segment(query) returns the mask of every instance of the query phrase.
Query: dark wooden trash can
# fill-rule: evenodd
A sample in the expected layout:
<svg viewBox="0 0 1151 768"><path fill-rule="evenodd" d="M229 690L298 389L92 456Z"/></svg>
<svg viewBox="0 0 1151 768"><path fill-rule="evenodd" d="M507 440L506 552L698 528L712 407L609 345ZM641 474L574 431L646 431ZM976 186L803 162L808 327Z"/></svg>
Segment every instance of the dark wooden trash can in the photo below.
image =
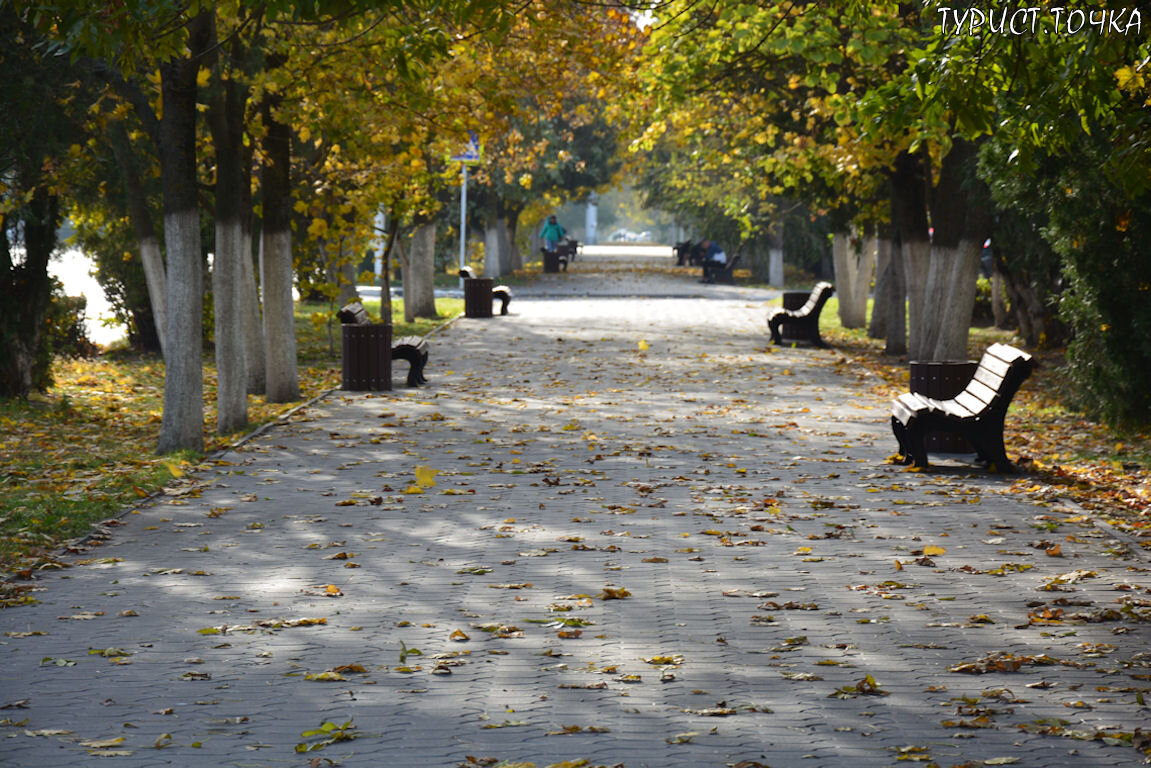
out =
<svg viewBox="0 0 1151 768"><path fill-rule="evenodd" d="M466 278L464 284L465 316L469 318L489 318L493 316L492 305L492 291L495 281L491 278Z"/></svg>
<svg viewBox="0 0 1151 768"><path fill-rule="evenodd" d="M545 250L543 255L544 271L546 273L560 273L560 259L558 250L549 252Z"/></svg>
<svg viewBox="0 0 1151 768"><path fill-rule="evenodd" d="M392 330L391 324L378 324L358 325L344 324L342 328L342 389L352 391L387 391L392 389L392 362L391 358Z"/></svg>
<svg viewBox="0 0 1151 768"><path fill-rule="evenodd" d="M910 365L910 392L941 400L951 399L963 391L974 375L978 367L977 361L911 361ZM967 440L959 435L948 432L930 432L926 434L925 447L928 452L947 453L973 453L974 449Z"/></svg>
<svg viewBox="0 0 1151 768"><path fill-rule="evenodd" d="M782 295L782 307L787 310L796 311L803 308L810 296L811 291L785 291ZM780 323L780 332L782 337L795 340L812 341L811 336L803 324L791 323L785 321Z"/></svg>

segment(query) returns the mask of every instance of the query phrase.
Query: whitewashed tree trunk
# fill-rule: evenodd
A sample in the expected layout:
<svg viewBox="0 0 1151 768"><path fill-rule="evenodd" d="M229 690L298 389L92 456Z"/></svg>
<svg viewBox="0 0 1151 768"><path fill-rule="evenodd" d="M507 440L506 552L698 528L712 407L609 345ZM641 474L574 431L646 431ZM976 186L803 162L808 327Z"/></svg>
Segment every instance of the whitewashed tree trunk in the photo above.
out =
<svg viewBox="0 0 1151 768"><path fill-rule="evenodd" d="M244 350L247 363L247 393L252 394L264 394L266 387L266 358L258 289L256 283L251 247L251 231L244 227L242 258L243 280L241 299L244 330Z"/></svg>
<svg viewBox="0 0 1151 768"><path fill-rule="evenodd" d="M266 394L268 402L290 402L299 398L299 391L292 291L293 272L290 228L278 231L264 231L261 241L261 282L264 300L263 322L267 356L267 387Z"/></svg>
<svg viewBox="0 0 1151 768"><path fill-rule="evenodd" d="M216 219L216 249L212 273L212 286L215 314L215 356L217 367L217 433L228 434L247 425L247 368L244 350L244 322L241 312L243 297L243 232L240 220L233 216Z"/></svg>
<svg viewBox="0 0 1151 768"><path fill-rule="evenodd" d="M167 306L164 405L157 450L160 455L180 450L203 452L202 264L195 139L197 110L196 85L200 57L214 40L214 18L209 11L201 11L189 24L188 55L160 64L163 111L156 137L160 157L164 204L165 245L167 254L166 288Z"/></svg>
<svg viewBox="0 0 1151 768"><path fill-rule="evenodd" d="M500 247L500 259L502 270L500 274L503 275L511 273L516 269L512 243L506 218L501 216L497 223L497 228Z"/></svg>
<svg viewBox="0 0 1151 768"><path fill-rule="evenodd" d="M872 314L868 327L868 337L873 338L882 338L886 336L888 319L891 309L891 300L892 244L888 238L877 239L874 300Z"/></svg>
<svg viewBox="0 0 1151 768"><path fill-rule="evenodd" d="M867 296L871 281L875 258L873 237L861 237L855 232L852 237L845 233L836 233L833 237L833 256L835 273L836 293L839 298L839 314L841 322L845 328L862 328L866 326Z"/></svg>
<svg viewBox="0 0 1151 768"><path fill-rule="evenodd" d="M199 211L193 207L181 212L164 213L164 224L168 261L166 274L167 320L165 334L168 352L165 361L164 409L157 452L163 454L182 449L201 451L203 447L202 278Z"/></svg>
<svg viewBox="0 0 1151 768"><path fill-rule="evenodd" d="M931 244L927 239L904 240L902 247L904 278L906 282L908 303L908 355L910 360L931 360L932 347L928 346L925 332L926 296L926 288L931 260Z"/></svg>
<svg viewBox="0 0 1151 768"><path fill-rule="evenodd" d="M782 247L771 247L769 250L769 285L773 287L780 288L784 287L784 255Z"/></svg>
<svg viewBox="0 0 1151 768"><path fill-rule="evenodd" d="M967 344L974 306L982 245L982 240L962 239L955 249L933 249L933 261L937 263L933 272L938 278L939 285L933 287L932 295L942 295L942 301L932 306L938 307L938 325L936 329L936 340L932 359L942 361L967 360Z"/></svg>
<svg viewBox="0 0 1151 768"><path fill-rule="evenodd" d="M154 237L148 237L139 241L139 245L154 323L161 348L162 355L166 357L166 318L167 312L165 267L158 240Z"/></svg>
<svg viewBox="0 0 1151 768"><path fill-rule="evenodd" d="M413 234L404 272L404 313L406 322L411 322L418 317L437 317L434 292L436 223L433 221L417 227Z"/></svg>
<svg viewBox="0 0 1151 768"><path fill-rule="evenodd" d="M293 265L291 231L290 163L291 129L274 118L280 97L271 95L262 106L267 133L264 140L265 153L268 159L263 169L261 182L264 196L263 221L260 256L261 276L260 282L264 298L263 317L266 351L267 401L276 403L294 401L300 397L298 373L293 294Z"/></svg>
<svg viewBox="0 0 1151 768"><path fill-rule="evenodd" d="M891 253L887 284L888 299L885 305L886 354L894 356L904 355L908 352L907 341L906 296L907 286L903 258L896 252L888 239L888 246Z"/></svg>
<svg viewBox="0 0 1151 768"><path fill-rule="evenodd" d="M500 237L498 225L494 221L485 228L485 252L483 276L494 278L499 277L504 274L502 262L502 255L500 247Z"/></svg>

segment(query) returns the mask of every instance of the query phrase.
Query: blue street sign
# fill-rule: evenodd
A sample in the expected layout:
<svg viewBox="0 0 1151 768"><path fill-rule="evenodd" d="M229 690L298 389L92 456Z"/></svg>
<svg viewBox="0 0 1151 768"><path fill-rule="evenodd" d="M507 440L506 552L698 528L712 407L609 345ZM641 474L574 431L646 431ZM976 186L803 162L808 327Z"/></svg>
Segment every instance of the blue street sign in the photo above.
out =
<svg viewBox="0 0 1151 768"><path fill-rule="evenodd" d="M469 164L477 164L482 162L482 149L480 145L478 137L473 131L469 131L469 141L464 151L459 154L450 157L451 161Z"/></svg>

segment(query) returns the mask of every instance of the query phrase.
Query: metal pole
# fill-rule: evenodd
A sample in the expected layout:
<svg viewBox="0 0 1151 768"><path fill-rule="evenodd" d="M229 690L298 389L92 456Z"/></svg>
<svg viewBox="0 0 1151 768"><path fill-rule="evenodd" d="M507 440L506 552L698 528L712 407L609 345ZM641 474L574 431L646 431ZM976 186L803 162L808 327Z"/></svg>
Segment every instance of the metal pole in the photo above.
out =
<svg viewBox="0 0 1151 768"><path fill-rule="evenodd" d="M466 265L466 218L467 198L468 168L466 163L461 163L462 173L462 180L460 200L460 241L459 266L462 271ZM461 277L459 283L461 290L463 287L463 278Z"/></svg>

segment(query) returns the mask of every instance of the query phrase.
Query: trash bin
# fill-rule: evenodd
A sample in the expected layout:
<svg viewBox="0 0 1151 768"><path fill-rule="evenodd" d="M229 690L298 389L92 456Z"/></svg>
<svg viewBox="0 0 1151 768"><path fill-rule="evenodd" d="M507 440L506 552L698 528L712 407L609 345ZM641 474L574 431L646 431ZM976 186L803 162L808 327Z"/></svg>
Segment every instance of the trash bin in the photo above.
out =
<svg viewBox="0 0 1151 768"><path fill-rule="evenodd" d="M783 309L794 311L802 309L811 295L811 291L785 291L782 295L782 305ZM780 332L782 337L796 340L811 341L810 334L802 324L790 323L785 321L780 324Z"/></svg>
<svg viewBox="0 0 1151 768"><path fill-rule="evenodd" d="M464 287L465 316L469 318L489 318L493 316L492 305L492 291L495 281L491 278L464 278Z"/></svg>
<svg viewBox="0 0 1151 768"><path fill-rule="evenodd" d="M392 326L388 324L368 324L362 325L344 324L342 328L342 389L350 391L388 391L392 389L392 371L391 358Z"/></svg>
<svg viewBox="0 0 1151 768"><path fill-rule="evenodd" d="M554 251L545 251L543 253L544 273L560 273L560 260L558 250Z"/></svg>
<svg viewBox="0 0 1151 768"><path fill-rule="evenodd" d="M909 365L910 369L910 392L941 400L951 399L963 391L974 375L978 367L978 362L970 361L911 361ZM945 453L971 453L975 450L966 439L956 434L948 432L928 432L925 439L925 448L928 452Z"/></svg>

